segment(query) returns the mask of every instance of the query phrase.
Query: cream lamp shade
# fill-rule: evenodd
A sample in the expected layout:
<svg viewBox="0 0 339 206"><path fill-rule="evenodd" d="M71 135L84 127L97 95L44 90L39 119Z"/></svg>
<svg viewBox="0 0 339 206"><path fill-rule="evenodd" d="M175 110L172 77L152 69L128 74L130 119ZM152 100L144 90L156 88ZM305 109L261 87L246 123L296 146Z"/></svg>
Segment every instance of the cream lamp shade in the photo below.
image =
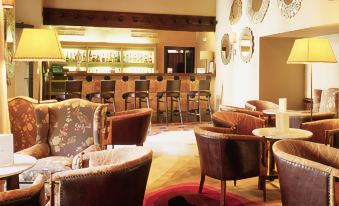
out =
<svg viewBox="0 0 339 206"><path fill-rule="evenodd" d="M211 51L200 51L200 60L212 60L213 58L213 52Z"/></svg>
<svg viewBox="0 0 339 206"><path fill-rule="evenodd" d="M17 47L17 49L13 59L15 61L65 61L60 43L58 39L58 36L55 30L45 29L23 29L23 31Z"/></svg>
<svg viewBox="0 0 339 206"><path fill-rule="evenodd" d="M328 39L315 38L302 38L304 39L299 39L295 40L294 44L289 57L287 61L287 63L297 63L301 64L314 63L336 63L337 61L332 49L330 42Z"/></svg>

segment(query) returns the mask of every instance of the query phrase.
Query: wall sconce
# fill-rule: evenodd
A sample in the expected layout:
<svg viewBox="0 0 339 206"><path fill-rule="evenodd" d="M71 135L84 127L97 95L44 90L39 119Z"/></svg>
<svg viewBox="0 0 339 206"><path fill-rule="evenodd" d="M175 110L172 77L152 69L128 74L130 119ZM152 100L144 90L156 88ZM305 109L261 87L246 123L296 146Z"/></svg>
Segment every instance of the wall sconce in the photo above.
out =
<svg viewBox="0 0 339 206"><path fill-rule="evenodd" d="M15 2L14 0L2 0L2 7L5 8L14 8Z"/></svg>

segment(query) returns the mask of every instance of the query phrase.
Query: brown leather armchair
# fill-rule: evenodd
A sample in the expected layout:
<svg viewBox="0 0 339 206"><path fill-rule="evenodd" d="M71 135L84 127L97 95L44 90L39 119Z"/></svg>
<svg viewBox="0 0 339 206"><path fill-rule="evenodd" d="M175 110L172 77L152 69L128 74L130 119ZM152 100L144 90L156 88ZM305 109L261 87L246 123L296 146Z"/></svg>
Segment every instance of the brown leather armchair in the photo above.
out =
<svg viewBox="0 0 339 206"><path fill-rule="evenodd" d="M4 192L0 192L0 205L3 206L44 206L45 204L44 182L45 180L43 176L39 175L34 181L32 185L28 188L12 190Z"/></svg>
<svg viewBox="0 0 339 206"><path fill-rule="evenodd" d="M339 135L339 119L329 119L325 120L322 120L304 123L301 124L301 129L304 129L312 132L313 133L313 137L309 139L308 140L313 142L325 144L330 144L332 147L334 144L334 139L335 135Z"/></svg>
<svg viewBox="0 0 339 206"><path fill-rule="evenodd" d="M334 148L328 147L324 145L300 140L283 140L276 142L273 146L273 150L278 170L282 202L283 206L316 206L339 205L339 200L335 201L339 194L335 195L338 191L339 187L335 187L335 178L339 178L339 150Z"/></svg>
<svg viewBox="0 0 339 206"><path fill-rule="evenodd" d="M91 206L95 205L106 206L142 206L147 181L152 160L152 154L151 150L140 147L127 147L89 153L84 155L82 161L82 169L61 172L53 174L52 179L52 187L51 206L55 205L60 206Z"/></svg>
<svg viewBox="0 0 339 206"><path fill-rule="evenodd" d="M37 131L36 124L36 120L34 112L35 107L39 104L37 100L28 97L22 96L18 96L8 100L8 105L11 131L13 135L14 145L14 152L16 152L27 148L33 146L36 142ZM57 100L48 100L46 101L41 101L40 104L53 103Z"/></svg>
<svg viewBox="0 0 339 206"><path fill-rule="evenodd" d="M228 134L232 130L225 128L202 127L194 129L199 153L201 172L201 177L199 191L200 194L202 191L206 175L213 178L221 180L221 199L220 204L221 206L226 205L226 180L237 180L259 176L258 187L263 189L263 199L266 200L266 191L265 180L267 172L265 153L266 147L265 139L263 138L250 135L246 135Z"/></svg>
<svg viewBox="0 0 339 206"><path fill-rule="evenodd" d="M219 127L234 128L236 134L248 135L252 135L252 132L254 129L261 128L265 127L265 120L247 114L236 112L217 112L212 115L212 120L213 124L215 127Z"/></svg>
<svg viewBox="0 0 339 206"><path fill-rule="evenodd" d="M35 110L37 125L37 143L33 146L24 150L20 151L20 153L30 155L36 157L38 160L35 166L31 169L22 174L23 180L30 181L38 172L47 175L49 174L41 171L48 171L53 173L59 171L68 170L72 168L72 162L74 157L80 153L84 153L99 150L101 149L99 140L104 133L105 115L107 109L106 105L89 102L90 101L79 99L64 100L66 101L45 105L38 105Z"/></svg>
<svg viewBox="0 0 339 206"><path fill-rule="evenodd" d="M152 109L135 109L137 110L132 110L120 112L115 113L114 115L107 118L107 133L103 142L104 145L135 145L142 146L146 138L148 129L151 122L152 113Z"/></svg>

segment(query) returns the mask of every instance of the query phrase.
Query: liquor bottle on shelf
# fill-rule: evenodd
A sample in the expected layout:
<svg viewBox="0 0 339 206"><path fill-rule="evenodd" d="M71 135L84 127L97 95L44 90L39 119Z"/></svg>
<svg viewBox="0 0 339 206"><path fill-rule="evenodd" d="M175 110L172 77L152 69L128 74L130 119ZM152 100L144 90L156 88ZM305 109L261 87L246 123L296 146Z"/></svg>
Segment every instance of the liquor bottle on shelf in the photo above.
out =
<svg viewBox="0 0 339 206"><path fill-rule="evenodd" d="M91 62L92 62L92 53L93 52L89 51L89 55L88 58L89 56L88 61Z"/></svg>
<svg viewBox="0 0 339 206"><path fill-rule="evenodd" d="M69 62L69 53L67 51L66 56L66 62Z"/></svg>

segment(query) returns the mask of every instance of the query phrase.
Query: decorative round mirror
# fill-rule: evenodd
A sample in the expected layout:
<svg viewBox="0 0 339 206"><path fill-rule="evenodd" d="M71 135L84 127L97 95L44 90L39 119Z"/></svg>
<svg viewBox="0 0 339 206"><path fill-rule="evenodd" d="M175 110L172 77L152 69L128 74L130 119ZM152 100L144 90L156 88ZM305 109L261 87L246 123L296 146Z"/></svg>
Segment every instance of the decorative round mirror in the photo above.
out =
<svg viewBox="0 0 339 206"><path fill-rule="evenodd" d="M278 0L278 5L281 11L281 13L284 17L291 18L295 16L297 14L301 7L301 4L303 0Z"/></svg>
<svg viewBox="0 0 339 206"><path fill-rule="evenodd" d="M242 0L233 0L233 2L231 8L229 19L231 25L233 25L237 23L240 19L242 15Z"/></svg>
<svg viewBox="0 0 339 206"><path fill-rule="evenodd" d="M246 27L242 30L240 37L239 46L240 56L243 61L247 63L250 61L253 53L253 49L254 45L253 40L253 33L250 28Z"/></svg>
<svg viewBox="0 0 339 206"><path fill-rule="evenodd" d="M269 6L269 0L248 0L247 7L247 15L251 22L256 24L262 22L265 16Z"/></svg>
<svg viewBox="0 0 339 206"><path fill-rule="evenodd" d="M232 46L231 44L229 35L227 33L225 34L224 34L222 39L221 42L221 55L222 61L225 65L229 64L231 58L232 50Z"/></svg>

